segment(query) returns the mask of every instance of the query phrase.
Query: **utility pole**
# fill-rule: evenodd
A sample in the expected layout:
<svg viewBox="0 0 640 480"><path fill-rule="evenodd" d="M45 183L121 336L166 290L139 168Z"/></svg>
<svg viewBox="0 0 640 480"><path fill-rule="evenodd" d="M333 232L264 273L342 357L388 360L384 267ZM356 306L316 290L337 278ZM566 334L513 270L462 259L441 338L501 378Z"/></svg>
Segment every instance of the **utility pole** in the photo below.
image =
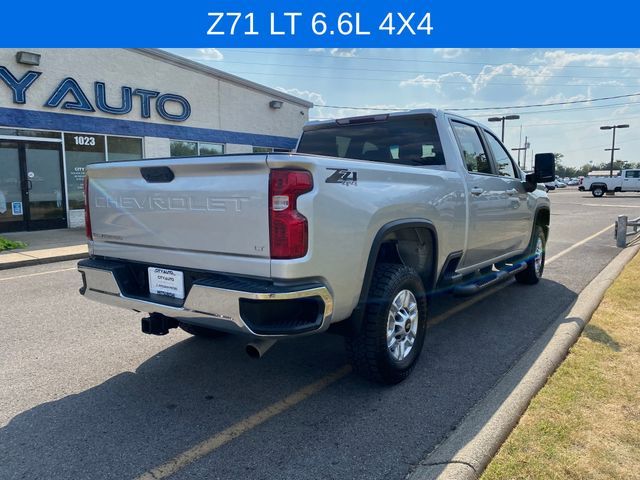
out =
<svg viewBox="0 0 640 480"><path fill-rule="evenodd" d="M525 143L523 147L513 148L511 149L514 151L518 151L518 164L522 169L526 171L526 157L527 149L531 146L528 142L528 138L529 137L525 136ZM524 161L522 167L520 164L520 151L524 151Z"/></svg>
<svg viewBox="0 0 640 480"><path fill-rule="evenodd" d="M519 138L518 152L518 156L517 163L518 161L518 166L521 167L520 158L520 148L522 145L522 124L520 125Z"/></svg>
<svg viewBox="0 0 640 480"><path fill-rule="evenodd" d="M620 150L620 148L615 148L616 129L623 128L629 128L629 124L623 124L619 125L615 125L601 126L600 129L603 130L613 130L612 141L612 145L611 149L605 149L605 151L611 151L610 170L610 177L613 177L613 168L615 151Z"/></svg>
<svg viewBox="0 0 640 480"><path fill-rule="evenodd" d="M507 116L497 117L492 117L487 120L490 122L501 122L501 140L504 144L505 125L505 121L508 120L516 120L520 118L520 116L518 115L505 115Z"/></svg>

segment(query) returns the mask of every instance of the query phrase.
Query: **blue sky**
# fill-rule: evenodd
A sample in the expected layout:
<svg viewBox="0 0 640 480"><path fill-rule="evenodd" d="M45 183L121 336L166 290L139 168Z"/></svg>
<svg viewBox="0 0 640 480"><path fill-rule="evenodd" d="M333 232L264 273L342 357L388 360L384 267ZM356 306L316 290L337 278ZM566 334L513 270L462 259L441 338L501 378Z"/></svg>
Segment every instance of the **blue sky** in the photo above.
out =
<svg viewBox="0 0 640 480"><path fill-rule="evenodd" d="M380 109L391 110L432 107L457 109L486 108L490 110L458 112L484 122L490 116L518 113L522 119L507 122L505 142L509 148L519 147L522 125L522 145L527 135L531 146L529 153L563 152L565 165L579 166L590 161L598 163L610 160L610 153L603 151L611 144L611 131L600 131L599 125L629 123L631 128L618 131L616 145L621 147L615 159L640 162L640 96L568 105L491 110L496 107L555 103L640 93L640 50L580 49L533 50L529 49L167 49L174 53L219 69L312 101L316 106L309 112L312 120L369 114ZM491 123L491 127L499 134L500 123ZM360 108L334 108L329 106Z"/></svg>

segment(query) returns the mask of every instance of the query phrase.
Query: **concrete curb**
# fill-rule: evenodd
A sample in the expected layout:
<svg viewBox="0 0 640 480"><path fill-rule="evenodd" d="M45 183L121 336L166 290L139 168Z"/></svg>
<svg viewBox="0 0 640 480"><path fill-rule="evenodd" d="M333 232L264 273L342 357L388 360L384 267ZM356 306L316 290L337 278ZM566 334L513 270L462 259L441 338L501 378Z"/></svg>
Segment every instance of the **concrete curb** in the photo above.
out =
<svg viewBox="0 0 640 480"><path fill-rule="evenodd" d="M544 333L523 356L498 382L479 403L474 406L458 426L456 430L421 461L407 476L407 480L473 480L478 478L516 425L532 399L562 362L599 305L606 291L627 264L640 250L640 245L623 249L587 286L578 296L575 302L547 328Z"/></svg>
<svg viewBox="0 0 640 480"><path fill-rule="evenodd" d="M88 257L88 252L85 244L80 246L64 247L59 248L11 253L6 253L0 256L0 271L9 269L25 267L36 265L86 258Z"/></svg>

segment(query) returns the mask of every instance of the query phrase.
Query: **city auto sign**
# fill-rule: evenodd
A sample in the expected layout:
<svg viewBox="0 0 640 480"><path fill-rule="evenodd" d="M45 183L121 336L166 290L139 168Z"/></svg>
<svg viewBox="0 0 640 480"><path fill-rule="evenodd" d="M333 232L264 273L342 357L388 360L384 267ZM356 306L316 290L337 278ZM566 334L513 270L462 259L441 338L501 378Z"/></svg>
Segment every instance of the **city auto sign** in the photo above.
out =
<svg viewBox="0 0 640 480"><path fill-rule="evenodd" d="M61 81L48 98L44 105L46 107L87 112L95 112L96 109L105 113L116 115L125 115L132 111L134 101L139 101L142 118L151 118L152 103L155 103L155 110L160 117L171 121L182 122L188 119L191 113L191 107L187 99L177 94L167 93L161 94L159 91L121 86L121 96L118 107L107 102L105 82L94 81L94 103L92 104L87 95L75 79L68 77ZM15 76L4 66L0 66L0 78L13 93L13 102L17 104L25 104L27 99L27 91L40 76L42 72L30 70L19 79ZM167 105L172 105L172 111L167 110Z"/></svg>

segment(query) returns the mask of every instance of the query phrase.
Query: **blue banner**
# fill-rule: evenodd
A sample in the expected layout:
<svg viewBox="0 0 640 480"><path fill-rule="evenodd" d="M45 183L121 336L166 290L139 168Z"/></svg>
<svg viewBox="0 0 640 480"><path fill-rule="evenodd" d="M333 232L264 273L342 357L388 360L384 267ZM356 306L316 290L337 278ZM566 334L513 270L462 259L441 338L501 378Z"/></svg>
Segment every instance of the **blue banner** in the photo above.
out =
<svg viewBox="0 0 640 480"><path fill-rule="evenodd" d="M182 2L163 2L144 0L112 0L101 2L71 0L66 2L4 2L2 9L1 47L257 47L493 47L640 47L638 24L640 2L623 1L612 3L538 0L534 2L498 1L487 2L444 0L418 1L342 0L338 1L190 0Z"/></svg>

